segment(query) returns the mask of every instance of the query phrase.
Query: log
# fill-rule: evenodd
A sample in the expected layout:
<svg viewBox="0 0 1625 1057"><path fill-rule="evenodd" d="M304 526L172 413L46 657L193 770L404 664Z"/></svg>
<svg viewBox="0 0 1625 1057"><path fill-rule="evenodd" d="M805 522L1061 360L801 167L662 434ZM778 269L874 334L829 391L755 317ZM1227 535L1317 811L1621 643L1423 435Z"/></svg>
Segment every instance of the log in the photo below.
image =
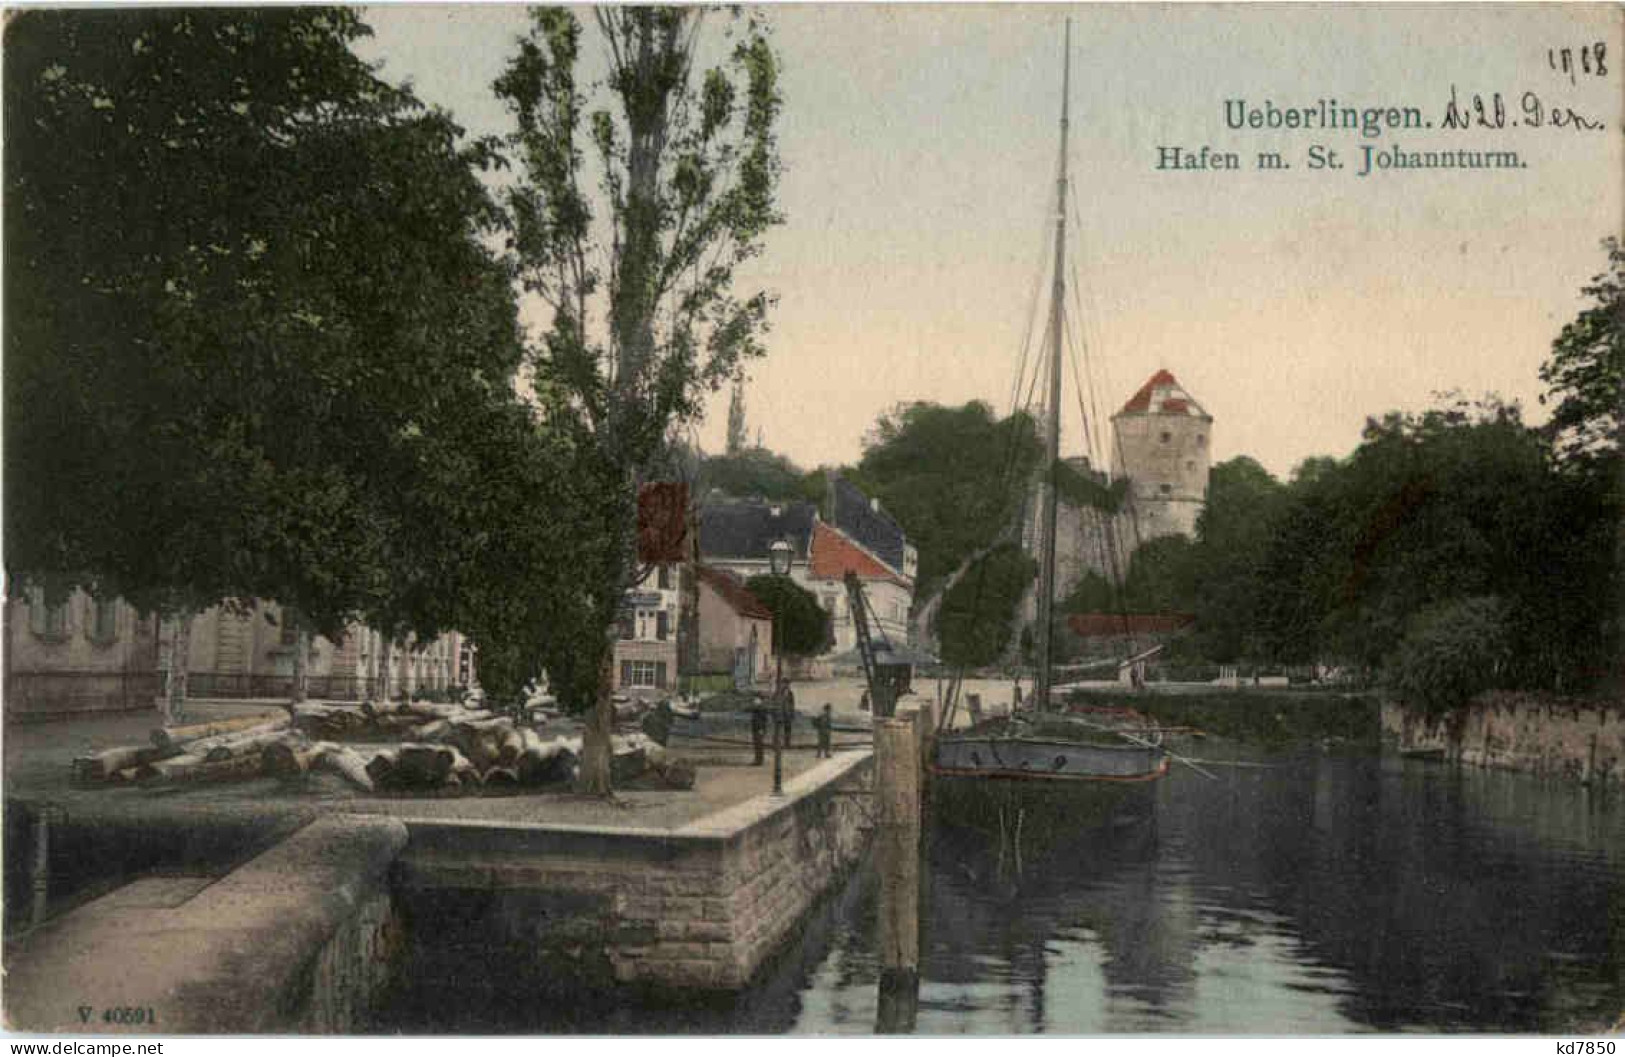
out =
<svg viewBox="0 0 1625 1057"><path fill-rule="evenodd" d="M323 743L313 765L315 768L337 774L344 778L359 789L370 792L375 788L365 765L359 756L348 748L330 743Z"/></svg>
<svg viewBox="0 0 1625 1057"><path fill-rule="evenodd" d="M313 737L328 739L343 736L367 727L368 719L358 706L337 706L303 703L293 707L293 724L301 731Z"/></svg>
<svg viewBox="0 0 1625 1057"><path fill-rule="evenodd" d="M493 766L484 771L483 782L486 789L512 789L518 787L520 783L517 771L513 767Z"/></svg>
<svg viewBox="0 0 1625 1057"><path fill-rule="evenodd" d="M519 732L510 726L498 733L497 748L497 760L503 767L510 767L514 764L525 749L525 741Z"/></svg>
<svg viewBox="0 0 1625 1057"><path fill-rule="evenodd" d="M200 724L156 729L151 732L151 739L155 747L164 748L185 744L201 739L246 730L263 725L272 720L271 715L261 713L250 716L246 716ZM287 720L283 717L282 724L287 726Z"/></svg>
<svg viewBox="0 0 1625 1057"><path fill-rule="evenodd" d="M257 730L229 736L221 740L207 739L192 744L186 751L204 755L206 760L214 762L239 756L260 753L266 746L282 742L300 743L303 739L298 733L286 729L274 730Z"/></svg>
<svg viewBox="0 0 1625 1057"><path fill-rule="evenodd" d="M247 756L212 762L194 754L184 754L150 765L150 780L172 783L198 783L259 777L263 772L263 765L259 756Z"/></svg>
<svg viewBox="0 0 1625 1057"><path fill-rule="evenodd" d="M420 701L403 704L403 710L426 719L451 719L465 716L475 719L492 718L492 713L483 709L469 709L466 705L449 703L433 703Z"/></svg>
<svg viewBox="0 0 1625 1057"><path fill-rule="evenodd" d="M388 749L377 753L364 765L364 770L377 788L388 788L392 786L394 772L398 763L399 754L398 749Z"/></svg>
<svg viewBox="0 0 1625 1057"><path fill-rule="evenodd" d="M413 740L423 742L433 742L442 741L454 735L455 731L452 723L448 720L440 719L411 728L410 734Z"/></svg>
<svg viewBox="0 0 1625 1057"><path fill-rule="evenodd" d="M554 744L525 750L515 763L514 769L521 785L529 787L555 782L565 782L574 780L578 759L577 754L562 746Z"/></svg>
<svg viewBox="0 0 1625 1057"><path fill-rule="evenodd" d="M174 780L189 769L199 766L206 762L203 756L184 753L160 760L148 762L136 768L139 781Z"/></svg>
<svg viewBox="0 0 1625 1057"><path fill-rule="evenodd" d="M454 786L466 791L476 790L483 785L483 779L480 773L468 759L459 753L446 780L448 786Z"/></svg>
<svg viewBox="0 0 1625 1057"><path fill-rule="evenodd" d="M318 745L308 745L286 739L267 744L260 750L263 770L268 775L287 777L305 774L309 772L326 749Z"/></svg>
<svg viewBox="0 0 1625 1057"><path fill-rule="evenodd" d="M87 756L75 758L72 763L73 773L76 780L83 782L105 781L122 771L138 768L145 764L179 754L179 747L135 746L124 746L110 749Z"/></svg>
<svg viewBox="0 0 1625 1057"><path fill-rule="evenodd" d="M498 764L499 745L497 737L491 731L460 731L453 743L483 772L490 767Z"/></svg>
<svg viewBox="0 0 1625 1057"><path fill-rule="evenodd" d="M442 785L453 766L458 755L457 750L449 746L408 743L399 748L393 776L395 783L411 787L432 788Z"/></svg>

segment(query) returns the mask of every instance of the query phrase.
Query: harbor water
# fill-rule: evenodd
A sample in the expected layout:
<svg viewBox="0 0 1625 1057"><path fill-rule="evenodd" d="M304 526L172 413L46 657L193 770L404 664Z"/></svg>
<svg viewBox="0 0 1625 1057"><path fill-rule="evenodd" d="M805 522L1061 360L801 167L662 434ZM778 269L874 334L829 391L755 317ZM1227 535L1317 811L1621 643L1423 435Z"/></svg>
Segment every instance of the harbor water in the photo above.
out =
<svg viewBox="0 0 1625 1057"><path fill-rule="evenodd" d="M1153 819L1113 831L1002 838L937 826L928 830L917 1003L902 1027L926 1034L1129 1033L1332 1034L1366 1032L1560 1033L1602 1030L1625 1013L1625 814L1618 795L1519 774L1470 770L1376 754L1266 753L1254 747L1209 742L1201 748L1214 780L1179 766L1160 785ZM618 999L563 1004L483 979L455 1002L397 1004L383 1030L521 1032L870 1033L880 1016L873 871L861 866L753 988L727 1002L695 1007Z"/></svg>

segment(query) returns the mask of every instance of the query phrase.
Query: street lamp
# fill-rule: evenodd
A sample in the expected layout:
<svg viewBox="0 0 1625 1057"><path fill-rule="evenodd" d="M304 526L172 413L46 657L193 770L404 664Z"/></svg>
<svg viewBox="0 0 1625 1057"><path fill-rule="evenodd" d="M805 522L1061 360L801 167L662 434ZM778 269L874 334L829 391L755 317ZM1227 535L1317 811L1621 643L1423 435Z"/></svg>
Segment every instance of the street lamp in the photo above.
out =
<svg viewBox="0 0 1625 1057"><path fill-rule="evenodd" d="M780 639L780 612L786 600L785 585L780 584L777 601L772 610L773 626L773 650L775 657L775 692L773 795L782 795L782 753L789 736L789 700L784 688L782 673L782 655ZM769 546L769 565L771 574L777 578L786 577L792 569L795 550L788 540L781 537Z"/></svg>

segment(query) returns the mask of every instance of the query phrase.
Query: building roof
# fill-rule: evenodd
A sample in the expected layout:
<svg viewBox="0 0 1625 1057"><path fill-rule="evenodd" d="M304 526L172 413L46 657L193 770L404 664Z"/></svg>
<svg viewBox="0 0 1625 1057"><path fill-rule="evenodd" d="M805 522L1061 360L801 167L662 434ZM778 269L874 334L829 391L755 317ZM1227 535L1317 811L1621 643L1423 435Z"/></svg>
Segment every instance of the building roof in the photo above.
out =
<svg viewBox="0 0 1625 1057"><path fill-rule="evenodd" d="M1097 612L1068 615L1067 622L1072 632L1082 638L1111 637L1165 633L1179 630L1195 622L1191 614L1172 613L1150 614L1118 614Z"/></svg>
<svg viewBox="0 0 1625 1057"><path fill-rule="evenodd" d="M1158 369L1123 406L1118 414L1150 413L1188 415L1194 417L1211 418L1167 369Z"/></svg>
<svg viewBox="0 0 1625 1057"><path fill-rule="evenodd" d="M831 480L829 522L850 538L856 541L889 566L894 573L903 574L906 536L901 526L858 488L836 474Z"/></svg>
<svg viewBox="0 0 1625 1057"><path fill-rule="evenodd" d="M818 520L814 504L803 502L784 503L757 499L708 498L701 506L699 512L700 553L703 560L718 561L767 561L770 546L777 539L784 538L793 545L797 561L807 561L813 526Z"/></svg>
<svg viewBox="0 0 1625 1057"><path fill-rule="evenodd" d="M906 586L906 580L858 543L827 523L819 522L814 527L809 575L815 579L843 579L847 572L854 572L862 579L891 581Z"/></svg>
<svg viewBox="0 0 1625 1057"><path fill-rule="evenodd" d="M772 613L745 585L737 576L724 570L696 563L695 570L700 583L710 586L724 602L739 615L759 619L771 619Z"/></svg>

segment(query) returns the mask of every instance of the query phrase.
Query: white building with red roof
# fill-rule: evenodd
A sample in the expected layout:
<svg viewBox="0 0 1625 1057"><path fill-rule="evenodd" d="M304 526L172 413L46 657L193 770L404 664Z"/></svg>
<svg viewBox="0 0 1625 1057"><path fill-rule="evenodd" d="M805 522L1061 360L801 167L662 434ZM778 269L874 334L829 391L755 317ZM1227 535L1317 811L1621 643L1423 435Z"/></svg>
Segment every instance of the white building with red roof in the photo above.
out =
<svg viewBox="0 0 1625 1057"><path fill-rule="evenodd" d="M1159 370L1146 381L1112 418L1113 430L1112 476L1131 480L1130 539L1140 542L1163 536L1178 535L1194 538L1197 520L1206 501L1213 419L1168 370Z"/></svg>
<svg viewBox="0 0 1625 1057"><path fill-rule="evenodd" d="M909 641L908 619L913 600L914 581L883 561L874 553L832 525L819 521L813 527L806 586L816 594L824 608L831 614L835 654L843 653L856 648L856 631L845 590L844 579L848 572L855 573L862 583L875 621L891 643L902 644Z"/></svg>

